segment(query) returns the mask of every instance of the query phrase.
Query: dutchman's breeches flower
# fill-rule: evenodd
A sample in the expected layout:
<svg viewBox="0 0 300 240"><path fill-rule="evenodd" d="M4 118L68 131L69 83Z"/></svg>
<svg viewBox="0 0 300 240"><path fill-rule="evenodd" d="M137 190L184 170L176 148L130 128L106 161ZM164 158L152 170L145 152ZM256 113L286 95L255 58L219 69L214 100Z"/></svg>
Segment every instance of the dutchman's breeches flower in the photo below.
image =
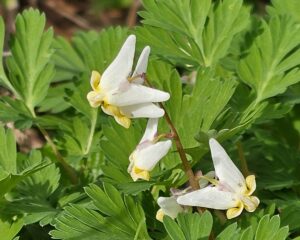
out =
<svg viewBox="0 0 300 240"><path fill-rule="evenodd" d="M166 215L172 218L172 219L176 218L179 213L184 212L185 212L185 209L177 203L175 195L170 197L159 197L157 201L157 202L160 207L161 208L157 211L156 218L156 219L162 222L163 222L163 217Z"/></svg>
<svg viewBox="0 0 300 240"><path fill-rule="evenodd" d="M214 139L210 139L209 143L214 166L217 179L205 177L212 185L205 187L205 188L188 193L182 196L177 199L178 204L182 205L202 207L223 210L227 210L226 214L228 219L230 219L239 216L244 208L249 212L253 212L259 204L259 199L251 194L256 190L256 183L254 175L250 175L245 178L232 161L220 144Z"/></svg>
<svg viewBox="0 0 300 240"><path fill-rule="evenodd" d="M128 172L129 172L133 180L135 181L139 179L150 180L150 172L155 166L168 152L172 145L172 140L160 141L159 140L161 136L157 136L157 131L158 121L157 117L152 119L149 119L147 125L146 130L140 142L129 158L130 164L128 168Z"/></svg>
<svg viewBox="0 0 300 240"><path fill-rule="evenodd" d="M135 50L136 37L134 35L130 35L125 42L117 56L104 72L102 76L96 71L92 72L91 80L90 80L93 91L88 93L87 98L92 107L97 107L101 106L102 110L107 114L113 116L118 123L128 129L131 123L131 118L158 118L164 116L164 110L158 107L155 103L166 101L170 98L170 94L165 92L141 85L144 83L143 75L145 75L150 51L150 47L148 46L144 48L139 59L135 70L131 76L130 75L132 69Z"/></svg>

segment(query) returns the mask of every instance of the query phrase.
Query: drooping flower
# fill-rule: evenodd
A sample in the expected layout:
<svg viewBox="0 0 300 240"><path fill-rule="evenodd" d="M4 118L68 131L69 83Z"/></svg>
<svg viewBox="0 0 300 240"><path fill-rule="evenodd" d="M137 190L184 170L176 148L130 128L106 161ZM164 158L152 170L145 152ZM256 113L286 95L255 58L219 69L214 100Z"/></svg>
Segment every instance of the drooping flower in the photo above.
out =
<svg viewBox="0 0 300 240"><path fill-rule="evenodd" d="M172 219L176 218L178 214L185 211L185 210L182 206L177 203L175 195L170 197L159 197L157 201L157 202L160 207L161 208L157 211L156 218L156 219L162 222L163 221L163 217L166 215L172 218Z"/></svg>
<svg viewBox="0 0 300 240"><path fill-rule="evenodd" d="M150 50L149 46L145 47L140 56L135 70L131 76L130 75L132 70L135 48L136 37L134 35L130 35L125 42L117 56L104 72L102 77L98 71L93 71L90 82L93 90L87 94L87 99L92 107L97 107L101 106L102 110L107 114L113 116L118 123L128 129L131 123L131 118L158 118L164 116L164 110L152 103L162 102L168 100L170 96L168 93L148 87L142 85L144 81L143 77L146 71Z"/></svg>
<svg viewBox="0 0 300 240"><path fill-rule="evenodd" d="M133 180L135 181L139 179L150 180L150 172L155 166L168 152L172 145L172 141L170 140L163 141L159 141L161 137L157 135L158 118L152 118L154 119L149 119L146 128L145 132L140 142L129 158L130 164L128 168L128 172L129 172Z"/></svg>
<svg viewBox="0 0 300 240"><path fill-rule="evenodd" d="M209 143L214 166L217 179L211 179L207 177L206 179L210 181L211 185L199 190L188 193L178 198L177 202L182 205L202 207L223 210L227 210L226 214L228 219L230 219L239 216L244 208L249 212L253 212L259 204L259 199L251 194L256 190L256 183L254 175L250 175L245 178L239 170L234 164L221 145L214 139L210 139Z"/></svg>

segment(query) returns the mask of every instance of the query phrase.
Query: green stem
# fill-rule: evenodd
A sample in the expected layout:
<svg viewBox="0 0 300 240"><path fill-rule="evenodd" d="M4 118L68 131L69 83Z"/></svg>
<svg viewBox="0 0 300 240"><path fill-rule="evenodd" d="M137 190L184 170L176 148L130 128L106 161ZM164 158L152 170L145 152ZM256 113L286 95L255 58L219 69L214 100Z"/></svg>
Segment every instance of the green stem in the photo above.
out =
<svg viewBox="0 0 300 240"><path fill-rule="evenodd" d="M91 127L89 136L87 146L85 151L85 155L87 155L90 151L91 148L94 135L97 121L98 111L95 111L95 114L93 114L93 118L91 120Z"/></svg>
<svg viewBox="0 0 300 240"><path fill-rule="evenodd" d="M139 235L143 224L144 223L144 219L142 219L139 223L137 228L136 233L134 237L134 240L138 240L139 239Z"/></svg>
<svg viewBox="0 0 300 240"><path fill-rule="evenodd" d="M38 124L36 122L36 125L50 146L53 152L57 159L57 160L61 165L65 171L69 178L72 184L76 185L79 181L75 169L72 168L64 159L58 150L56 146L50 137L47 131ZM36 115L33 107L30 106L32 105L27 105L27 106L31 113L33 118L36 118Z"/></svg>
<svg viewBox="0 0 300 240"><path fill-rule="evenodd" d="M37 126L50 146L57 159L57 160L62 166L69 178L72 184L76 185L79 181L75 169L72 168L64 159L58 150L56 146L50 137L47 131L37 124L36 126Z"/></svg>
<svg viewBox="0 0 300 240"><path fill-rule="evenodd" d="M241 165L241 169L244 176L248 176L250 175L248 167L246 158L245 157L243 149L242 144L239 140L236 144L238 151L239 158Z"/></svg>

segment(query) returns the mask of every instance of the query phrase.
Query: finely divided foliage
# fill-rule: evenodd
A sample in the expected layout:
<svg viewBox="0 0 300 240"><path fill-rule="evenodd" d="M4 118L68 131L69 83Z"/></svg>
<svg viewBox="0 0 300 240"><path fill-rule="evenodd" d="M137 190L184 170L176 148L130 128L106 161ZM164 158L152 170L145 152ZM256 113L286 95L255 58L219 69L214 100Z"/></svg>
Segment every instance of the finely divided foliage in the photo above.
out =
<svg viewBox="0 0 300 240"><path fill-rule="evenodd" d="M15 22L16 32L5 37L5 24L0 16L0 239L82 239L139 240L150 239L195 240L202 239L273 240L299 239L300 230L299 161L299 125L300 37L299 0L273 0L260 16L247 0L143 0L139 14L141 22L136 28L110 27L101 31L80 31L69 41L62 37L53 35L52 27L46 28L46 16L37 10L29 9L18 15ZM45 142L40 149L24 151L15 135L26 129L37 132ZM145 102L166 115L159 119L133 119L142 110L143 97L151 99ZM140 93L126 95L131 88L147 90L148 96L135 97ZM95 108L89 105L87 95L91 90L92 83ZM128 118L131 124L118 125L120 116ZM109 84L109 90L106 97L100 95ZM158 98L163 93L171 97ZM132 110L126 113L124 106ZM198 182L202 189L196 190ZM110 115L117 116L117 122ZM103 107L105 114L98 105Z"/></svg>

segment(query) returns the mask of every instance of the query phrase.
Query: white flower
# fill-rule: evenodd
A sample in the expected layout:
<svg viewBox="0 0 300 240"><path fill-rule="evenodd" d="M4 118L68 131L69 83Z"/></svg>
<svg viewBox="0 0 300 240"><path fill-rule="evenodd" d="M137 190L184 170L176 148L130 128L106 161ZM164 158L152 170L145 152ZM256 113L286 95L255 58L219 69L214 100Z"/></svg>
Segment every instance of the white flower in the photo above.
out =
<svg viewBox="0 0 300 240"><path fill-rule="evenodd" d="M102 76L96 71L92 72L91 80L90 80L93 91L88 93L87 98L92 107L101 107L104 112L109 115L114 116L115 120L121 125L127 128L130 126L131 122L130 118L158 118L164 116L164 110L152 103L162 102L168 100L170 96L168 93L141 85L144 82L143 77L146 71L150 49L149 45L144 48L138 61L136 68L131 77L129 76L132 70L135 48L136 37L134 35L130 35L125 42L117 56L114 60L104 72Z"/></svg>
<svg viewBox="0 0 300 240"><path fill-rule="evenodd" d="M219 180L206 178L211 182L213 186L209 186L202 189L191 192L182 196L177 199L177 202L182 205L203 207L208 208L224 210L227 210L226 214L228 219L230 219L239 216L244 208L249 212L253 212L259 204L259 199L251 194L256 190L256 186L255 175L250 175L245 178L235 165L222 147L215 139L210 139L209 143L216 175Z"/></svg>
<svg viewBox="0 0 300 240"><path fill-rule="evenodd" d="M166 215L172 218L172 219L176 218L178 214L185 211L185 209L177 203L175 195L171 197L159 197L157 201L157 202L160 207L161 208L157 211L156 218L156 219L162 222L163 221L163 217Z"/></svg>
<svg viewBox="0 0 300 240"><path fill-rule="evenodd" d="M130 164L128 168L128 172L129 172L133 180L135 181L139 179L150 180L150 175L149 173L155 166L168 152L172 145L172 140L160 141L159 143L160 136L157 136L157 132L158 120L157 118L153 118L148 120L147 126L144 134L140 142L129 158Z"/></svg>

